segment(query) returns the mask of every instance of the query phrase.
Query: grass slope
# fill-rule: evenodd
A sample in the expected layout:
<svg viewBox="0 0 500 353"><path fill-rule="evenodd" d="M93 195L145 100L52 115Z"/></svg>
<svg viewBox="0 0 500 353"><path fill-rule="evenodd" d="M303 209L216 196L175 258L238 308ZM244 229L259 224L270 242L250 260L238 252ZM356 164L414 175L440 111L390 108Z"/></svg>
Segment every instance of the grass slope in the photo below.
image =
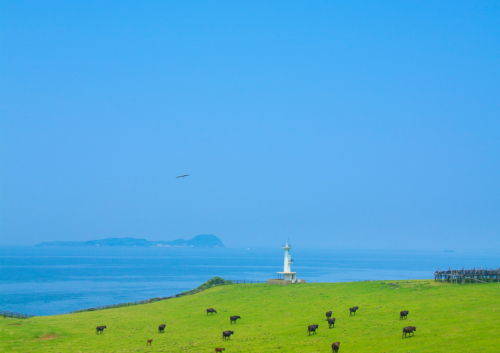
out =
<svg viewBox="0 0 500 353"><path fill-rule="evenodd" d="M340 352L500 352L500 283L459 286L422 281L330 283L299 284L285 287L262 284L221 286L193 295L150 304L59 316L37 317L26 320L0 319L0 351L33 352L213 352L215 347L225 347L227 352L331 352L331 342L340 341ZM402 327L410 325L417 327L416 335L402 340ZM329 330L324 315L329 309L337 319L335 328ZM317 335L308 336L306 327L311 324L320 324ZM223 330L235 330L230 341L222 342ZM399 321L400 310L410 310L407 321ZM99 325L108 326L103 335L96 335L94 328ZM234 325L229 324L230 315L239 315L243 318ZM360 306L356 316L349 317L348 307ZM214 307L219 313L208 317L204 309ZM157 334L158 324L167 324L164 334ZM148 338L154 338L153 345L145 347Z"/></svg>

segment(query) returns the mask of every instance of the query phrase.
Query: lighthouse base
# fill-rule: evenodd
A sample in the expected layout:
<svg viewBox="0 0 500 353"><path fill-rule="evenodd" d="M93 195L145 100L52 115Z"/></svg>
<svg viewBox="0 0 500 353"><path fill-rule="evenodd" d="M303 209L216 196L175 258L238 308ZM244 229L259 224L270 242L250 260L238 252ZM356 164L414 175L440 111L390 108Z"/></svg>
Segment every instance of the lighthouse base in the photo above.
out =
<svg viewBox="0 0 500 353"><path fill-rule="evenodd" d="M297 283L306 283L306 281L302 279L289 280L279 279L268 279L268 285L284 285L284 286Z"/></svg>
<svg viewBox="0 0 500 353"><path fill-rule="evenodd" d="M278 272L279 277L281 274L283 278L273 279L268 279L268 284L273 285L286 285L298 283L305 283L305 280L297 279L296 276L296 272Z"/></svg>
<svg viewBox="0 0 500 353"><path fill-rule="evenodd" d="M284 280L295 281L296 279L296 272L277 272L279 276L278 276L279 278L281 274L283 279Z"/></svg>

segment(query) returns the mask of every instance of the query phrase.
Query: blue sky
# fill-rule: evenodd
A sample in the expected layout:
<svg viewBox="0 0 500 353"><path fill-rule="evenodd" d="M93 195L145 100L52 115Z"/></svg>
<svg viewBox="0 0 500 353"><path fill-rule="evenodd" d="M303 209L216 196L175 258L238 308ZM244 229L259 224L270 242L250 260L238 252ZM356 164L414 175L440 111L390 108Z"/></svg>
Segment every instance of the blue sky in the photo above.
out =
<svg viewBox="0 0 500 353"><path fill-rule="evenodd" d="M31 245L41 241L80 240L129 236L154 240L189 238L201 233L217 234L228 246L278 246L289 237L295 246L323 248L488 250L500 246L500 3L496 1L279 2L49 1L0 1L0 240L3 245ZM188 178L174 179L179 174L191 174Z"/></svg>

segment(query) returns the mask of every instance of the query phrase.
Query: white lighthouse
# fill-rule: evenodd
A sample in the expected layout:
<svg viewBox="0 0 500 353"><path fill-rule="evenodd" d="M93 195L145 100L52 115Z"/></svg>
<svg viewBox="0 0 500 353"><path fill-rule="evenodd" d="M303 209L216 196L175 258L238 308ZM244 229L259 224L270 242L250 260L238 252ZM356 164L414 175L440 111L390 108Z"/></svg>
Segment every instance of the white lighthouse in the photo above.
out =
<svg viewBox="0 0 500 353"><path fill-rule="evenodd" d="M305 280L298 280L296 277L296 272L291 272L291 265L295 261L292 259L290 254L291 244L287 243L282 245L282 247L284 250L284 268L282 272L278 272L278 279L269 279L268 284L286 285L294 283L305 283Z"/></svg>

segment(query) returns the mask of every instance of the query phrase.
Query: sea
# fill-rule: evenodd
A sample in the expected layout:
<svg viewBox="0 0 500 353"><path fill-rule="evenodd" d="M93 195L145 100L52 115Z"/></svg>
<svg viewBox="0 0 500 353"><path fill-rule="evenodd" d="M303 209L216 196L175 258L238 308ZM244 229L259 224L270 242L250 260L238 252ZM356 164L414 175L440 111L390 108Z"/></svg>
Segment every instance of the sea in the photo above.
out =
<svg viewBox="0 0 500 353"><path fill-rule="evenodd" d="M39 316L61 314L81 309L174 295L196 287L215 276L236 281L266 281L270 278L277 278L277 272L282 271L284 258L282 248L184 248L84 247L5 247L0 247L0 310ZM295 260L291 270L297 272L297 278L304 279L308 282L339 282L377 280L433 279L433 272L438 269L459 268L499 268L500 258L498 253L449 252L437 251L374 251L311 249L292 249L291 254Z"/></svg>

